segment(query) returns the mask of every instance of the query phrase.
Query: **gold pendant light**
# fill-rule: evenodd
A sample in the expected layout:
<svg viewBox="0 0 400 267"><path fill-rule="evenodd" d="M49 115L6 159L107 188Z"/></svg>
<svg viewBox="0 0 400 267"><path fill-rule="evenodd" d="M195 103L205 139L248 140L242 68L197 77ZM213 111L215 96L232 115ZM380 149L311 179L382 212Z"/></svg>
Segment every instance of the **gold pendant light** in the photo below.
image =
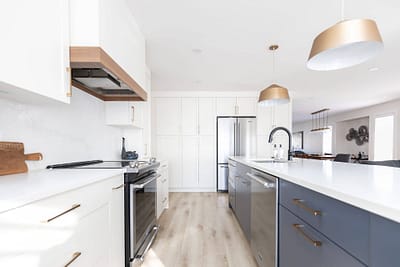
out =
<svg viewBox="0 0 400 267"><path fill-rule="evenodd" d="M376 24L372 19L358 19L344 20L344 2L342 1L342 20L319 34L314 40L307 64L308 69L326 71L347 68L364 62L372 58L383 50L383 42Z"/></svg>
<svg viewBox="0 0 400 267"><path fill-rule="evenodd" d="M285 104L289 102L290 100L288 89L274 83L269 86L261 91L259 97L259 102L258 100L259 105L266 106L268 106L278 104ZM275 68L275 51L280 47L277 45L272 45L268 48L273 52L273 74L274 76Z"/></svg>

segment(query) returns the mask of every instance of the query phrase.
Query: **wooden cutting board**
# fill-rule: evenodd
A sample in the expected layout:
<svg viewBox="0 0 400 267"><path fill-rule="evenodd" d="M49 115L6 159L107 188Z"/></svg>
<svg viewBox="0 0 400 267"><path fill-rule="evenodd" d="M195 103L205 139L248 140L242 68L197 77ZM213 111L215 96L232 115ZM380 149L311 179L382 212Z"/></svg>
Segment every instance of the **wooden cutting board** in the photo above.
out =
<svg viewBox="0 0 400 267"><path fill-rule="evenodd" d="M28 168L24 160L42 160L43 157L41 153L24 154L24 144L16 142L0 142L0 175L4 175L20 173L24 173L28 171Z"/></svg>

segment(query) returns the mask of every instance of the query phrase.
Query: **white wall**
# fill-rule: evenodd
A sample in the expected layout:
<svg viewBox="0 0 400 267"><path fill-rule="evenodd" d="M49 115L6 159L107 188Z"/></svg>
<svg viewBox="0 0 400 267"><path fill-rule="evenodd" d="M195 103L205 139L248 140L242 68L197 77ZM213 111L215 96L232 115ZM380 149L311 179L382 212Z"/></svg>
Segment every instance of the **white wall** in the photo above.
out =
<svg viewBox="0 0 400 267"><path fill-rule="evenodd" d="M0 99L0 141L19 141L25 143L25 153L39 152L43 153L44 159L39 162L29 162L29 169L39 169L44 167L49 164L72 161L99 159L117 159L120 155L122 130L118 128L105 125L104 112L105 114L104 102L85 93L79 90L74 89L70 105L58 103L36 104L32 104L20 103L12 100Z"/></svg>
<svg viewBox="0 0 400 267"><path fill-rule="evenodd" d="M366 117L369 117L369 130L370 136L368 145L369 157L372 161L374 158L373 148L374 146L374 134L375 126L374 122L376 117L389 114L394 114L395 118L395 130L394 137L395 148L394 159L400 159L400 135L399 137L400 129L400 100L393 100L385 103L351 111L335 115L329 118L329 123L333 128L333 153L337 153L336 146L337 133L336 132L336 123L343 121ZM293 127L293 131L304 131L305 152L314 152L314 150L320 150L317 152L322 152L322 135L320 140L310 133L311 125L311 120L309 121L294 123ZM307 144L312 144L311 146L307 146ZM311 139L315 138L315 140Z"/></svg>
<svg viewBox="0 0 400 267"><path fill-rule="evenodd" d="M364 117L358 119L348 120L336 123L336 145L335 149L336 153L348 153L356 155L360 152L364 152L367 156L369 153L369 143L365 143L360 146L356 144L355 140L347 141L346 136L349 132L350 127L356 130L363 125L367 126L369 130L369 117Z"/></svg>

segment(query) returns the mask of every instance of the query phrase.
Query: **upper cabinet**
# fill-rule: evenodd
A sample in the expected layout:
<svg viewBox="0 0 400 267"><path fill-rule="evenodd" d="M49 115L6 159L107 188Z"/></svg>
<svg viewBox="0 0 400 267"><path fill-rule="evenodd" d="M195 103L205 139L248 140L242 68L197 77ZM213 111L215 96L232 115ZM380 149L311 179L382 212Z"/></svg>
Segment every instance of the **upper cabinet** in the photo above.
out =
<svg viewBox="0 0 400 267"><path fill-rule="evenodd" d="M111 101L105 103L106 111L106 124L113 126L124 126L136 128L144 128L146 123L144 118L145 114L148 110L147 109L147 103L143 102L129 102Z"/></svg>
<svg viewBox="0 0 400 267"><path fill-rule="evenodd" d="M70 89L69 48L69 1L61 0L44 0L40 1L14 0L9 1L0 8L0 27L2 35L0 45L0 90L14 98L32 100L32 96L42 96L69 104Z"/></svg>
<svg viewBox="0 0 400 267"><path fill-rule="evenodd" d="M217 100L217 115L220 116L255 116L257 112L256 107L257 102L256 98L250 97L218 97Z"/></svg>
<svg viewBox="0 0 400 267"><path fill-rule="evenodd" d="M91 0L87 1L71 0L71 62L73 81L73 85L105 101L135 101L147 99L146 86L145 40L125 0Z"/></svg>
<svg viewBox="0 0 400 267"><path fill-rule="evenodd" d="M181 135L181 113L182 107L181 102L181 98L153 98L154 114L156 135Z"/></svg>

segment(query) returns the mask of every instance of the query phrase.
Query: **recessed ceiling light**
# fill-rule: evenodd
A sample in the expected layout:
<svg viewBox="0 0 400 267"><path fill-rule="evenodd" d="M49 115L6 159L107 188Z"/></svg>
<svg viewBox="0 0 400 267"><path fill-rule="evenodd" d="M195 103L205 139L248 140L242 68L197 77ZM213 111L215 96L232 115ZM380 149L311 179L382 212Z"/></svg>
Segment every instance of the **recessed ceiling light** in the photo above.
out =
<svg viewBox="0 0 400 267"><path fill-rule="evenodd" d="M194 48L193 50L192 48L192 52L196 54L200 54L204 51L203 50L198 48Z"/></svg>
<svg viewBox="0 0 400 267"><path fill-rule="evenodd" d="M370 70L368 71L373 72L377 71L380 69L377 67L372 67L368 69Z"/></svg>

